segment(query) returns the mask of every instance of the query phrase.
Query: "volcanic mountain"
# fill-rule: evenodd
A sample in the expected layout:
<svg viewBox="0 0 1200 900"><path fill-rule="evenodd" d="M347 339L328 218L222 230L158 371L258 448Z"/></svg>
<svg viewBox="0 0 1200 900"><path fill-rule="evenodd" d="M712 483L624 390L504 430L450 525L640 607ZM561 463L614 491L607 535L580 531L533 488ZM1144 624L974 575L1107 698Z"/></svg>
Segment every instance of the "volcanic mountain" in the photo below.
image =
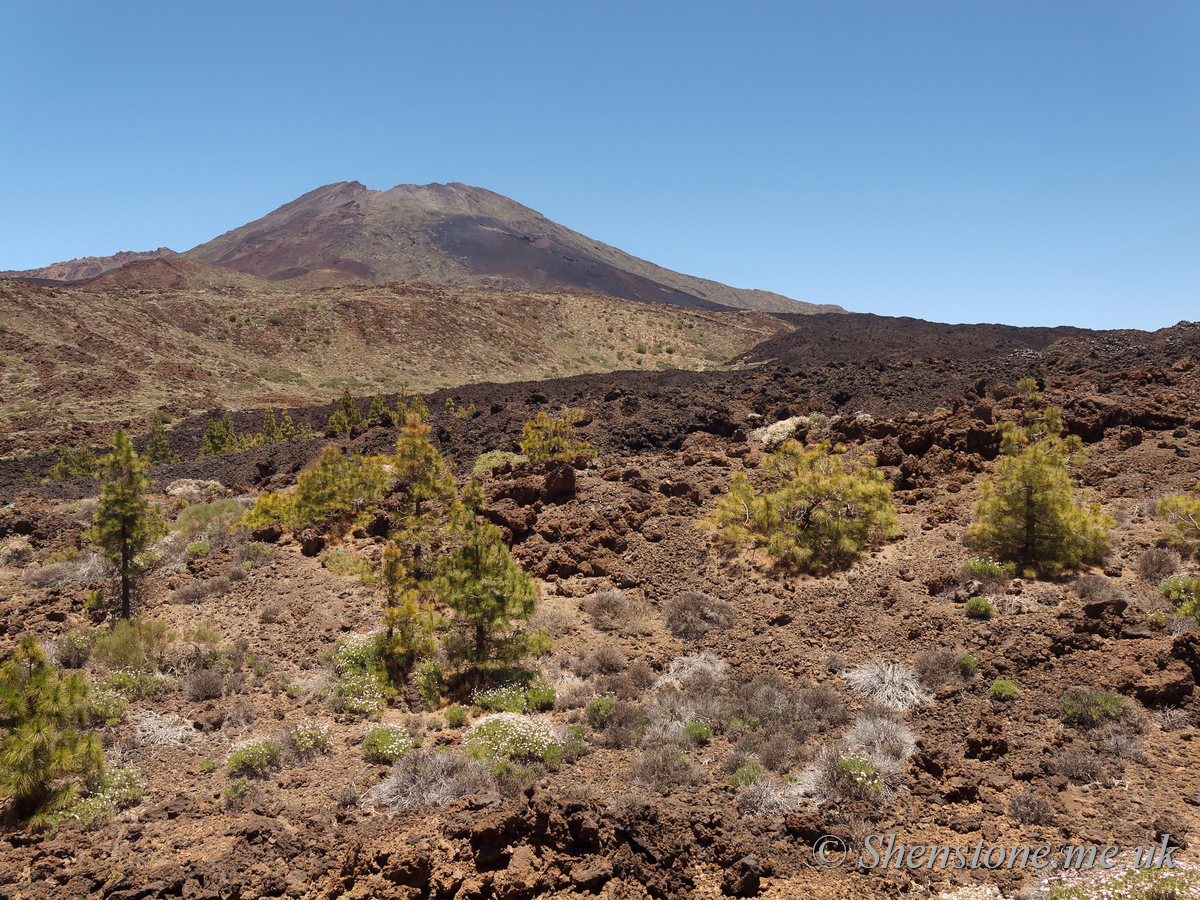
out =
<svg viewBox="0 0 1200 900"><path fill-rule="evenodd" d="M324 270L372 283L417 282L445 286L513 290L594 292L634 301L665 303L697 309L741 308L792 313L843 312L839 306L804 303L765 291L739 289L665 269L565 228L534 211L492 191L460 184L400 185L386 191L371 190L356 181L319 187L263 217L186 252L185 256L280 282Z"/></svg>

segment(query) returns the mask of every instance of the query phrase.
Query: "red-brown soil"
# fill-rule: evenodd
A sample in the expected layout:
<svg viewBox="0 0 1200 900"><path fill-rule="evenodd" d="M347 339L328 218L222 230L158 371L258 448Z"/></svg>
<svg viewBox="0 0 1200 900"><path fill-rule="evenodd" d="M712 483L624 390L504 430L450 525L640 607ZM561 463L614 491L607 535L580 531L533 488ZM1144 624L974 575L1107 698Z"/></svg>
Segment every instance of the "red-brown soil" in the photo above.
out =
<svg viewBox="0 0 1200 900"><path fill-rule="evenodd" d="M508 796L499 791L393 817L364 797L387 769L365 763L357 745L369 724L279 691L280 678L306 682L326 671L320 655L344 635L366 633L378 624L378 596L352 578L333 575L287 534L269 559L225 594L189 606L166 602L173 590L227 571L228 552L148 577L141 613L183 629L207 616L229 641L242 636L267 674L245 677L220 700L190 704L176 686L145 706L193 724L194 742L180 749L154 747L128 723L110 732L109 757L136 768L148 788L143 802L92 834L68 828L44 837L11 828L0 835L0 894L15 897L350 897L719 896L756 862L761 897L860 898L989 882L1014 895L1033 882L1017 871L883 873L820 869L811 856L816 837L897 833L901 842L928 844L1150 844L1168 830L1191 860L1200 791L1200 751L1191 726L1200 641L1151 627L1147 615L1168 606L1134 570L1141 553L1163 542L1152 499L1191 488L1200 473L1200 327L1186 323L1157 333L1029 334L985 327L945 346L934 324L905 321L871 324L859 331L857 359L844 346L810 339L802 353L740 372L609 373L535 383L469 386L430 396L435 439L464 476L482 450L514 449L524 420L568 405L585 411L579 431L601 453L565 493L548 491L544 472L522 468L486 476L485 487L522 567L542 580L542 605L558 631L548 673L606 644L661 671L680 655L709 649L727 662L733 679L774 672L793 690L828 684L854 714L868 708L829 660L835 652L851 667L878 657L910 664L937 647L975 654L980 664L974 679L934 687L934 699L902 717L920 741L894 796L884 804L828 803L772 819L742 816L721 765L735 749L726 735L695 754L697 782L660 792L637 783L635 748L611 748L584 723L590 753ZM1026 402L1014 386L1030 374L1089 450L1080 482L1117 522L1111 551L1100 568L1122 602L1087 604L1063 581L1011 580L992 590L1000 613L987 623L964 616L963 534L998 449L997 423L1018 418ZM835 575L815 579L778 570L757 552L730 553L697 527L738 470L758 480L764 449L746 436L757 425L809 410L842 415L829 436L889 467L903 535ZM0 540L26 535L38 562L81 542L74 499L97 494L91 480L24 485L23 461L3 463ZM335 751L312 765L283 768L241 809L223 809L224 757L235 743L305 717L332 725ZM208 460L194 459L205 417L181 420L169 435L185 462L154 470L157 491L182 477L215 479L228 494L287 483L320 452L323 441L300 442ZM14 568L0 577L0 654L27 632L51 640L100 617L84 609L86 585L37 590ZM1062 690L1075 685L1120 691L1144 711L1143 756L1121 757L1059 719ZM659 616L666 601L691 588L733 603L737 623L689 642L670 635ZM578 606L592 591L611 586L655 612L646 634L600 632ZM458 748L462 733L405 694L383 717L421 732L427 744ZM1008 813L1013 797L1027 789L1045 798L1052 811L1046 825L1023 825ZM1069 748L1097 753L1099 770L1086 779L1057 774L1055 758ZM376 426L344 442L351 449L387 453L398 435ZM240 700L253 703L258 717L245 733L219 727ZM361 532L340 546L369 560L379 555L379 540ZM840 726L811 736L800 751L797 768L840 734ZM1010 704L990 700L988 688L997 677L1012 679L1022 692ZM446 395L477 410L460 419L443 410ZM332 794L350 786L359 805L339 808ZM283 622L261 623L260 610L281 603ZM294 415L320 425L331 411L326 407ZM234 418L247 427L258 422L249 410Z"/></svg>

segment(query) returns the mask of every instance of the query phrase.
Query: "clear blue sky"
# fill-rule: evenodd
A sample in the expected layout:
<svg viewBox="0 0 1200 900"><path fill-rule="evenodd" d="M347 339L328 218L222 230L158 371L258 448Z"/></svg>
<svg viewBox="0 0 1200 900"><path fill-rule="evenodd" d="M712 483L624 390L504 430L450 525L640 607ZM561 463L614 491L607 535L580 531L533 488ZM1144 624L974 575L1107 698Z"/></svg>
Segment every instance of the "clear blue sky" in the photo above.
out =
<svg viewBox="0 0 1200 900"><path fill-rule="evenodd" d="M297 2L115 3L9 0L0 15L6 42L0 58L0 269L24 269L76 257L166 246L185 251L325 183L355 179L379 190L398 184L460 181L502 193L577 231L678 271L859 311L958 322L1157 328L1200 316L1200 1L1056 2L1049 0L735 3L677 2Z"/></svg>

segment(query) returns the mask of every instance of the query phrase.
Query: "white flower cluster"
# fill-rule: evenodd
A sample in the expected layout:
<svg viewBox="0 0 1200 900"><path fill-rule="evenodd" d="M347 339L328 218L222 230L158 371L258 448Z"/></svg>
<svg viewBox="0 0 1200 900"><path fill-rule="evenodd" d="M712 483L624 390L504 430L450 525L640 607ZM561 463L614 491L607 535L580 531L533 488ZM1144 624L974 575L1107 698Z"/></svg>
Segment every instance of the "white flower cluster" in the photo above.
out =
<svg viewBox="0 0 1200 900"><path fill-rule="evenodd" d="M413 741L406 730L393 726L380 726L370 730L364 738L362 744L364 758L369 762L392 763L404 756L413 746Z"/></svg>
<svg viewBox="0 0 1200 900"><path fill-rule="evenodd" d="M488 756L515 759L527 759L540 758L556 743L554 731L550 723L541 718L524 716L512 713L499 713L481 718L465 735L464 742L469 747Z"/></svg>
<svg viewBox="0 0 1200 900"><path fill-rule="evenodd" d="M316 754L327 755L332 751L333 740L331 729L327 726L307 721L302 721L292 725L288 730L288 740L291 747L297 754L304 756Z"/></svg>
<svg viewBox="0 0 1200 900"><path fill-rule="evenodd" d="M506 686L489 689L474 691L472 697L473 704L483 709L495 712L520 713L526 710L526 698L521 688L517 686Z"/></svg>

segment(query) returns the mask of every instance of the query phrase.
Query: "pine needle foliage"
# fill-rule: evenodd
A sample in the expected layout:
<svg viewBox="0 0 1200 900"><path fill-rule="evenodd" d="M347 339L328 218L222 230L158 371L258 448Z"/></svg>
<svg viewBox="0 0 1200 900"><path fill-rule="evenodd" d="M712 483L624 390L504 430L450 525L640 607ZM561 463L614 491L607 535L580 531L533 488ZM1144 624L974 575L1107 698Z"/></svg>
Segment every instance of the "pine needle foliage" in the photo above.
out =
<svg viewBox="0 0 1200 900"><path fill-rule="evenodd" d="M224 411L220 418L209 420L202 438L201 453L202 458L212 457L240 449L240 442L228 411Z"/></svg>
<svg viewBox="0 0 1200 900"><path fill-rule="evenodd" d="M1079 467L1086 461L1078 436L1064 436L1060 410L1049 405L1041 412L1027 413L1024 425L1005 424L1002 428L1001 456L991 477L984 479L980 488L981 498L975 508L976 521L968 530L968 539L976 548L1000 560L1018 565L1022 571L1051 576L1101 558L1110 546L1108 531L1115 523L1096 502L1085 507L1077 498L1068 467Z"/></svg>
<svg viewBox="0 0 1200 900"><path fill-rule="evenodd" d="M263 493L240 523L251 530L275 523L296 530L339 519L352 519L381 497L386 489L387 479L384 457L345 456L337 445L326 446L315 468L300 474L295 491L290 495L278 493Z"/></svg>
<svg viewBox="0 0 1200 900"><path fill-rule="evenodd" d="M350 393L349 388L345 388L337 406L328 423L327 432L339 436L348 434L363 421L362 415L354 399Z"/></svg>
<svg viewBox="0 0 1200 900"><path fill-rule="evenodd" d="M146 447L142 455L148 465L154 465L162 463L174 463L179 461L179 456L171 451L166 435L164 417L160 414L155 414L149 433Z"/></svg>
<svg viewBox="0 0 1200 900"><path fill-rule="evenodd" d="M12 800L20 816L32 815L31 823L37 827L49 824L72 804L77 795L74 777L86 780L102 775L104 767L102 750L98 737L82 732L87 704L87 687L82 674L63 676L46 658L33 636L24 636L14 653L0 668L0 796Z"/></svg>
<svg viewBox="0 0 1200 900"><path fill-rule="evenodd" d="M490 661L511 662L526 654L537 645L536 637L520 626L536 611L536 592L533 582L517 565L503 542L501 529L482 518L484 498L478 482L472 481L455 507L452 526L457 540L452 550L443 556L438 583L440 597L454 612L461 639L451 644L451 656L470 661L478 670Z"/></svg>
<svg viewBox="0 0 1200 900"><path fill-rule="evenodd" d="M1178 495L1165 497L1160 500L1156 512L1157 516L1167 522L1166 537L1168 542L1183 554L1200 554L1200 481L1198 481L1191 495Z"/></svg>
<svg viewBox="0 0 1200 900"><path fill-rule="evenodd" d="M783 565L816 574L851 564L867 547L899 535L890 487L880 470L857 461L846 462L843 448L822 443L809 448L789 439L764 460L764 469L776 480L776 490L758 492L744 473L735 473L729 493L720 500L708 524L722 540L737 546L759 546Z"/></svg>
<svg viewBox="0 0 1200 900"><path fill-rule="evenodd" d="M424 601L422 587L410 574L405 564L402 551L393 543L385 548L380 564L378 582L384 592L382 624L385 630L382 650L386 666L393 681L410 670L417 660L432 653L436 647L432 635L438 623L433 604Z"/></svg>
<svg viewBox="0 0 1200 900"><path fill-rule="evenodd" d="M167 534L168 528L157 507L150 504L144 496L150 485L143 462L133 450L130 440L123 430L118 429L112 440L110 453L101 460L99 476L106 482L97 503L93 527L85 531L85 537L116 566L121 579L122 618L129 619L130 613L132 582L141 569L137 561L138 556L154 542Z"/></svg>
<svg viewBox="0 0 1200 900"><path fill-rule="evenodd" d="M415 413L409 413L401 430L393 460L394 474L398 482L407 492L413 515L420 516L422 503L429 501L445 502L455 495L456 488L452 474L445 464L441 454L432 444L429 438L431 428Z"/></svg>
<svg viewBox="0 0 1200 900"><path fill-rule="evenodd" d="M50 481L74 477L94 477L97 472L97 462L94 451L89 447L82 447L77 450L65 445L60 448L58 459L49 472Z"/></svg>
<svg viewBox="0 0 1200 900"><path fill-rule="evenodd" d="M522 454L534 463L543 463L551 459L572 460L580 455L591 459L597 455L595 450L572 430L582 419L582 411L569 409L561 418L553 419L544 412L539 412L535 420L526 422L520 447Z"/></svg>

